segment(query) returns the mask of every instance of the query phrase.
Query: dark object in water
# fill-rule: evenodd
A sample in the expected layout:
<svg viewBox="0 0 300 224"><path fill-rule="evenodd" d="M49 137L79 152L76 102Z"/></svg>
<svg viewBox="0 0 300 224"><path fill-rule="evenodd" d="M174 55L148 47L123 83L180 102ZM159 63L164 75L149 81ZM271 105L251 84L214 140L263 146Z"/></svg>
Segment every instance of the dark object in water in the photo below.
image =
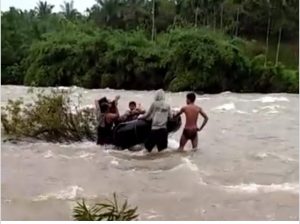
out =
<svg viewBox="0 0 300 224"><path fill-rule="evenodd" d="M144 143L146 139L147 139L150 133L151 129L151 122L143 120L133 120L135 121L131 121L118 124L113 131L113 144L121 149L126 149L138 144ZM179 115L178 117L170 119L167 124L168 133L172 132L176 132L180 127L182 123L181 118Z"/></svg>

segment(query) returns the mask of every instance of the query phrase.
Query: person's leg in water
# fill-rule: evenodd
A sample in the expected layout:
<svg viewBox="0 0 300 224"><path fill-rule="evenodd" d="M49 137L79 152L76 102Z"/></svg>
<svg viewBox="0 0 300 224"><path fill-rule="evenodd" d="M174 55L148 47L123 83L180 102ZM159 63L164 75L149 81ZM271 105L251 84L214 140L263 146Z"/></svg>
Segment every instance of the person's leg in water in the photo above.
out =
<svg viewBox="0 0 300 224"><path fill-rule="evenodd" d="M157 148L159 152L162 151L167 148L168 144L168 134L167 129L161 129L156 131L156 140Z"/></svg>
<svg viewBox="0 0 300 224"><path fill-rule="evenodd" d="M182 135L180 142L180 146L179 151L183 151L183 149L186 144L188 140L191 140L193 148L194 150L197 146L198 142L197 133L197 129L184 129Z"/></svg>
<svg viewBox="0 0 300 224"><path fill-rule="evenodd" d="M192 141L191 139L192 143L193 151L197 151L198 149L198 135L196 135L194 139L193 137Z"/></svg>
<svg viewBox="0 0 300 224"><path fill-rule="evenodd" d="M183 152L184 151L184 147L186 144L188 140L185 136L183 132L180 139L180 145L178 149L178 151Z"/></svg>
<svg viewBox="0 0 300 224"><path fill-rule="evenodd" d="M98 126L97 129L97 143L95 144L99 145L102 144L101 137L101 127Z"/></svg>
<svg viewBox="0 0 300 224"><path fill-rule="evenodd" d="M156 143L155 142L155 130L151 130L150 136L149 137L146 141L144 145L148 152L151 152L154 147Z"/></svg>

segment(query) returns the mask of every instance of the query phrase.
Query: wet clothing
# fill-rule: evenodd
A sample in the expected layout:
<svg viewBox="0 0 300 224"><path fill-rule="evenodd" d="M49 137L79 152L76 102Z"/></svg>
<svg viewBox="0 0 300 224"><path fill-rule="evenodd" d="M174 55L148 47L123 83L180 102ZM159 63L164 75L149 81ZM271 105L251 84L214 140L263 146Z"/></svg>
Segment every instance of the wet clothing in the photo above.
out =
<svg viewBox="0 0 300 224"><path fill-rule="evenodd" d="M106 144L111 144L112 142L112 134L113 136L112 125L114 124L111 124L107 123L105 114L101 113L98 113L97 116L98 121L97 134L97 144L103 145Z"/></svg>
<svg viewBox="0 0 300 224"><path fill-rule="evenodd" d="M163 129L159 129L151 130L151 132L149 138L147 139L145 143L145 148L149 151L147 152L151 152L154 147L157 146L158 151L161 151L167 148L168 142L168 133L166 128L161 128Z"/></svg>
<svg viewBox="0 0 300 224"><path fill-rule="evenodd" d="M154 147L157 146L158 151L161 151L167 148L168 141L168 137L167 124L169 118L171 118L171 109L169 105L165 103L165 98L164 91L162 90L158 90L155 96L154 101L145 115L142 116L141 119L152 120L151 131L149 138L148 138L145 143L145 147L150 153Z"/></svg>
<svg viewBox="0 0 300 224"><path fill-rule="evenodd" d="M141 119L152 120L152 124L151 128L152 130L156 130L164 128L167 128L167 122L170 117L171 119L171 109L169 105L165 103L164 98L164 92L162 91L157 91L155 98L155 100L150 107L146 114L141 117Z"/></svg>
<svg viewBox="0 0 300 224"><path fill-rule="evenodd" d="M97 144L102 145L108 144L112 144L113 139L112 138L113 133L112 129L112 125L108 125L104 127L98 126L97 131Z"/></svg>
<svg viewBox="0 0 300 224"><path fill-rule="evenodd" d="M182 135L188 140L189 140L193 141L197 136L197 128L189 129L185 128L183 131L183 134Z"/></svg>

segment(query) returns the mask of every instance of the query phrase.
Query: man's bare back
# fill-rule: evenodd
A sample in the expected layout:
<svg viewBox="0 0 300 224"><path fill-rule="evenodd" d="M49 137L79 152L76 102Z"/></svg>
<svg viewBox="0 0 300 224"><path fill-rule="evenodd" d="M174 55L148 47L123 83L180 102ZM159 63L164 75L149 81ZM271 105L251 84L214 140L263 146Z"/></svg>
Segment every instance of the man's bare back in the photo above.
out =
<svg viewBox="0 0 300 224"><path fill-rule="evenodd" d="M200 108L197 106L193 104L192 105L188 105L183 107L182 110L185 115L186 119L185 129L197 129L197 122L199 115Z"/></svg>
<svg viewBox="0 0 300 224"><path fill-rule="evenodd" d="M182 107L178 115L184 113L186 118L186 123L180 141L180 145L179 150L182 151L184 147L188 140L191 140L193 148L194 149L196 149L198 145L198 131L202 130L206 124L208 120L208 116L206 114L202 109L202 108L194 104L196 97L194 93L189 93L186 100L187 104L186 106ZM200 113L204 119L204 120L200 128L198 128L197 123L199 115Z"/></svg>

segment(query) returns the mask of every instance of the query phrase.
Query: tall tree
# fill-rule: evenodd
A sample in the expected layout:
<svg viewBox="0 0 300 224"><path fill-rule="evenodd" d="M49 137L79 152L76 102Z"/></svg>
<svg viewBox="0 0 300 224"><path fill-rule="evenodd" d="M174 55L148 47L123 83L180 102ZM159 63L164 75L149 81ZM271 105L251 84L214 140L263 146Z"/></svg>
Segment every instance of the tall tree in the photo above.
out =
<svg viewBox="0 0 300 224"><path fill-rule="evenodd" d="M242 0L233 0L233 2L236 6L237 7L236 18L236 25L235 32L235 36L238 36L239 28L239 24L240 16L242 5Z"/></svg>
<svg viewBox="0 0 300 224"><path fill-rule="evenodd" d="M267 24L266 39L266 46L265 57L265 61L264 65L266 68L268 54L269 48L269 36L270 32L271 20L271 4L270 0L266 0L265 3L266 1L268 12L268 20Z"/></svg>
<svg viewBox="0 0 300 224"><path fill-rule="evenodd" d="M62 15L63 14L65 18L69 19L73 19L77 17L78 13L78 12L74 7L74 1L72 0L70 2L66 2L66 0L63 5L60 5L62 11Z"/></svg>
<svg viewBox="0 0 300 224"><path fill-rule="evenodd" d="M54 9L54 5L48 4L47 1L39 1L37 4L36 8L35 6L36 13L37 11L38 16L43 17L51 14L52 12L53 7Z"/></svg>
<svg viewBox="0 0 300 224"><path fill-rule="evenodd" d="M152 25L151 38L152 42L154 40L155 32L155 0L152 0L152 11L151 9L152 17Z"/></svg>
<svg viewBox="0 0 300 224"><path fill-rule="evenodd" d="M275 65L277 65L279 60L280 49L282 34L283 27L286 23L286 12L288 5L286 0L277 0L279 1L274 1L275 7L275 11L277 19L277 24L276 24L278 27L278 36L277 47L276 52Z"/></svg>

